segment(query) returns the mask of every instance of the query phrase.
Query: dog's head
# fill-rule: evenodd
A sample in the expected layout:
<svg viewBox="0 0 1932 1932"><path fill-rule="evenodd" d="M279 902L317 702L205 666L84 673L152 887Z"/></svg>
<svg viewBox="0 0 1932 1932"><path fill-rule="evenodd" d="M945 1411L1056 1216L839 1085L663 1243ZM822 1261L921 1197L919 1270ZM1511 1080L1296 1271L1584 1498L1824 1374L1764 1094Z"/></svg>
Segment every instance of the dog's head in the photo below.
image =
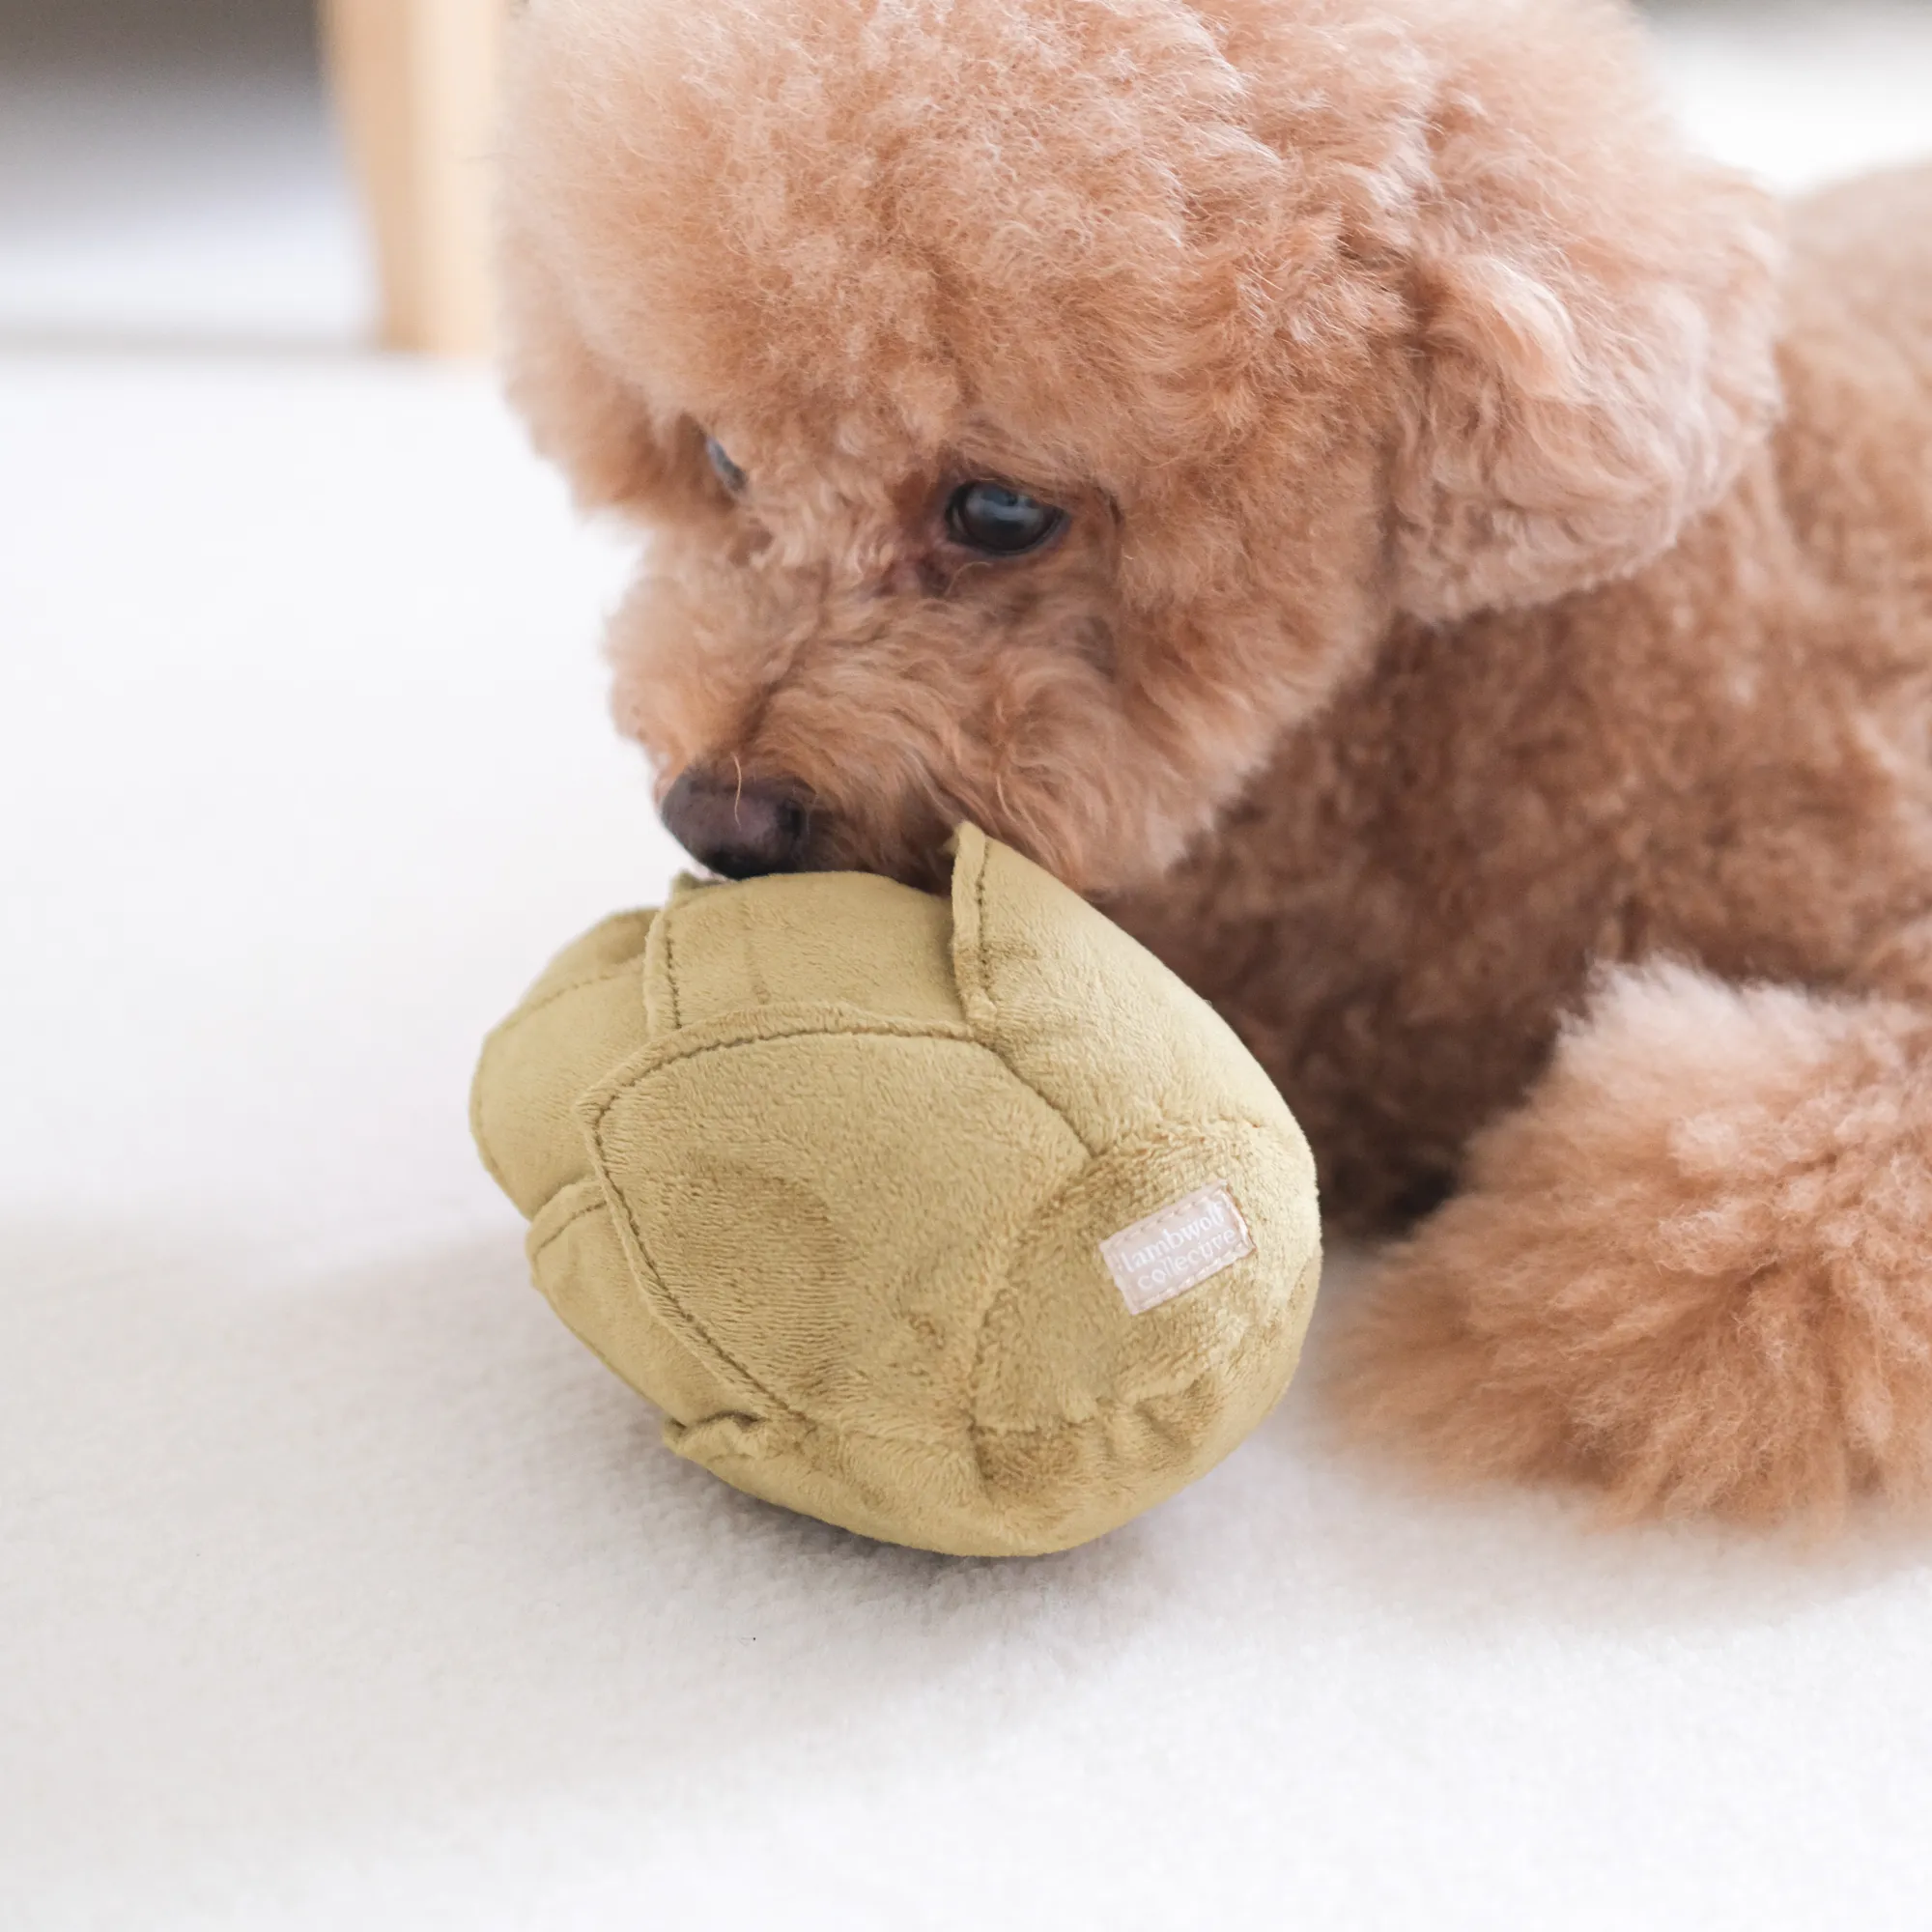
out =
<svg viewBox="0 0 1932 1932"><path fill-rule="evenodd" d="M1554 597L1645 562L1721 492L1773 406L1771 214L1756 192L1686 157L1661 122L1620 8L1570 0L533 0L523 27L508 131L504 232L513 392L587 502L629 510L655 527L645 568L612 631L618 719L654 754L668 821L701 858L732 872L848 865L924 880L951 823L968 815L1090 892L1131 884L1169 866L1401 613L1432 620Z"/></svg>

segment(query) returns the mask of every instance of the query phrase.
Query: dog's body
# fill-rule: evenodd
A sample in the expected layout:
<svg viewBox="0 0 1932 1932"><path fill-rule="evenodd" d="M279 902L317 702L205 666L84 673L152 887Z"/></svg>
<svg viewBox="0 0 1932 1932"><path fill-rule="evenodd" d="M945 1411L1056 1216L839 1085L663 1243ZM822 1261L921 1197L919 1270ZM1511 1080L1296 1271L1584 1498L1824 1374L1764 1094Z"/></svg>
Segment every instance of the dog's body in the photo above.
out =
<svg viewBox="0 0 1932 1932"><path fill-rule="evenodd" d="M1371 1231L1406 1218L1450 1191L1471 1135L1519 1101L1545 1065L1560 1019L1580 1010L1593 970L1667 956L1726 980L1915 997L1932 993L1932 169L1836 188L1798 212L1781 366L1789 412L1725 499L1641 574L1552 604L1442 626L1397 624L1372 663L1315 720L1286 735L1269 766L1175 874L1110 908L1232 1017L1293 1100L1320 1151L1329 1212Z"/></svg>
<svg viewBox="0 0 1932 1932"><path fill-rule="evenodd" d="M507 240L518 394L584 494L660 526L659 554L613 632L620 717L658 757L675 829L730 866L860 865L923 879L952 816L972 815L1091 891L1226 1009L1283 1086L1316 1144L1330 1208L1360 1226L1401 1222L1453 1194L1398 1254L1352 1340L1355 1412L1423 1442L1440 1466L1588 1477L1625 1505L1771 1515L1932 1488L1932 172L1844 188L1799 211L1786 266L1766 199L1683 155L1657 117L1626 20L1601 0L536 0L513 131ZM956 514L977 476L1038 521L1010 557L972 547Z"/></svg>

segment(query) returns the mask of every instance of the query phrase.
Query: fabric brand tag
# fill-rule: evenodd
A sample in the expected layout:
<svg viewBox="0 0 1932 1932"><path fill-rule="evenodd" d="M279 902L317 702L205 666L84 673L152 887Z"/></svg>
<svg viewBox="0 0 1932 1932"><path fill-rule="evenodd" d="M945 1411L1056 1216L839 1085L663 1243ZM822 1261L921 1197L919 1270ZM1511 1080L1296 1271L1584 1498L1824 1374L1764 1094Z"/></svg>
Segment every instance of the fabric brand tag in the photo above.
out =
<svg viewBox="0 0 1932 1932"><path fill-rule="evenodd" d="M1143 1314L1189 1291L1254 1251L1253 1237L1226 1181L1215 1181L1197 1190L1097 1243L1101 1256L1131 1314Z"/></svg>

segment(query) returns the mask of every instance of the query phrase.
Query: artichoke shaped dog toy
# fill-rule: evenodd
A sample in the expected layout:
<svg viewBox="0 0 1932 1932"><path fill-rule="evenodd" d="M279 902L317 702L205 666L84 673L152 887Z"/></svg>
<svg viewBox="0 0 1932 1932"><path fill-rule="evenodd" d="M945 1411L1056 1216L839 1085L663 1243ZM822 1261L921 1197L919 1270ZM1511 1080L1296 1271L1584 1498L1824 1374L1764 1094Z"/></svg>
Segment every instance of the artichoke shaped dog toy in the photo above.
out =
<svg viewBox="0 0 1932 1932"><path fill-rule="evenodd" d="M1314 1168L1301 1133L1272 1085L1218 1015L1101 914L1018 855L966 826L957 838L950 899L864 874L828 873L678 886L665 909L615 916L564 951L485 1046L472 1095L475 1136L492 1172L526 1217L535 1281L571 1329L665 1412L668 1444L743 1491L878 1539L962 1554L1041 1553L1099 1536L1197 1478L1234 1448L1276 1402L1294 1369L1320 1272Z"/></svg>

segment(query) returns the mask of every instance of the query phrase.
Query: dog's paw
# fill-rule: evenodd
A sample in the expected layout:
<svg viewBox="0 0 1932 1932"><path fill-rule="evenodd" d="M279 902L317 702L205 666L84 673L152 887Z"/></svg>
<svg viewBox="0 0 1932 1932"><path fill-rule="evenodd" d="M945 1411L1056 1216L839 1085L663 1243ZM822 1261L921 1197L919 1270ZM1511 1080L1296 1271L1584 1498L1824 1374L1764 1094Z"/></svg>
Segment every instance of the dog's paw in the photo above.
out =
<svg viewBox="0 0 1932 1932"><path fill-rule="evenodd" d="M1593 1484L1620 1517L1706 1511L1751 1520L1833 1516L1861 1492L1919 1503L1932 1499L1932 1022L1911 1007L1730 985L1664 966L1614 978L1529 1099L1472 1148L1470 1186L1388 1258L1344 1339L1338 1391L1351 1428L1402 1445L1443 1473L1565 1478Z"/></svg>

